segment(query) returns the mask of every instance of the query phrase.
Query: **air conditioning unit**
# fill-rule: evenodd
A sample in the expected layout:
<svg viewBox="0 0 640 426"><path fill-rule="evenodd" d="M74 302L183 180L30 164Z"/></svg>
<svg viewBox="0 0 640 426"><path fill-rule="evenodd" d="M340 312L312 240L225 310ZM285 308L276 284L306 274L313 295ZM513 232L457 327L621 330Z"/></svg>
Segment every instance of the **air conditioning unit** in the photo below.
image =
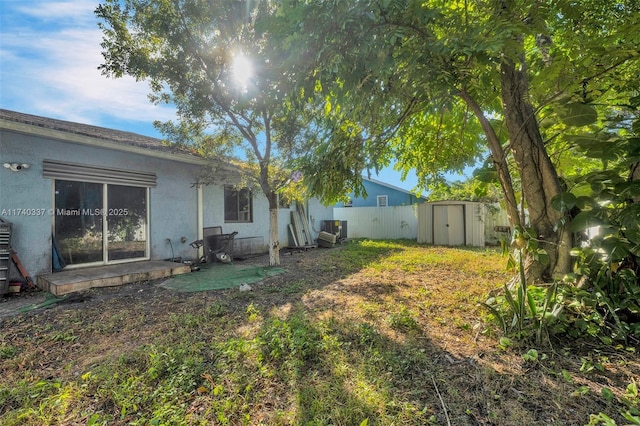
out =
<svg viewBox="0 0 640 426"><path fill-rule="evenodd" d="M323 220L321 226L321 230L328 233L332 234L337 235L339 239L347 239L347 221L329 220Z"/></svg>

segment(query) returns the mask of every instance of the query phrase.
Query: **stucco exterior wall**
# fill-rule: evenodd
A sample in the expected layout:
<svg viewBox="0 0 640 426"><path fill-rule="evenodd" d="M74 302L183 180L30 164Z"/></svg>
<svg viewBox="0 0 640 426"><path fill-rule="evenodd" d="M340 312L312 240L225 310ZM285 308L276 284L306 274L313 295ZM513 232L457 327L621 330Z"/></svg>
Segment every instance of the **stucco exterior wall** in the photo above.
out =
<svg viewBox="0 0 640 426"><path fill-rule="evenodd" d="M238 232L237 238L241 238L262 236L266 247L269 241L269 223L268 202L263 193L256 191L253 195L253 221L249 223L224 223L224 190L222 185L208 185L203 187L203 227L222 226L223 233ZM315 238L320 230L320 224L322 220L333 220L333 208L322 206L316 199L312 199L307 204L309 223ZM291 245L288 226L291 222L291 212L296 210L295 203L288 208L278 208L278 234L281 248Z"/></svg>
<svg viewBox="0 0 640 426"><path fill-rule="evenodd" d="M195 251L187 244L198 237L197 216L197 189L192 185L196 180L199 166L135 154L65 142L59 140L2 130L0 134L0 163L13 162L30 164L29 169L13 172L4 167L0 168L0 214L4 210L6 214L0 216L14 225L12 244L29 273L35 275L51 272L51 236L54 217L51 212L54 206L54 181L43 177L42 161L46 159L93 165L152 172L157 173L157 187L150 189L149 198L150 221L149 225L150 255L151 259L164 259L174 256L195 257ZM24 211L35 213L28 216ZM186 242L180 242L183 236Z"/></svg>
<svg viewBox="0 0 640 426"><path fill-rule="evenodd" d="M238 232L237 238L242 238L262 236L266 245L268 243L269 227L268 204L265 196L260 193L253 193L253 213L252 211L253 221L249 223L238 223L236 222L226 223L224 217L224 185L211 185L203 186L203 227L222 226L223 233L230 233L234 231Z"/></svg>
<svg viewBox="0 0 640 426"><path fill-rule="evenodd" d="M321 230L322 222L326 220L335 220L333 206L326 206L321 204L317 198L312 198L307 202L309 214L309 225L312 231L314 239L315 239Z"/></svg>

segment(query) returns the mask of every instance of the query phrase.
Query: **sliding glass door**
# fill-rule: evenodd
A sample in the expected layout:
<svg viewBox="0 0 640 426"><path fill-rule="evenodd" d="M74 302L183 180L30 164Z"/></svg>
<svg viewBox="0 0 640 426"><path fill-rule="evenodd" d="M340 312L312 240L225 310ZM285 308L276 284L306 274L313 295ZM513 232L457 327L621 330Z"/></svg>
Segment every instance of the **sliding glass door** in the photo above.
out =
<svg viewBox="0 0 640 426"><path fill-rule="evenodd" d="M59 180L55 179L55 199L54 236L60 252L67 265L81 265L104 264L135 260L148 259L148 188L130 186Z"/></svg>
<svg viewBox="0 0 640 426"><path fill-rule="evenodd" d="M140 258L146 257L147 234L147 211L146 188L115 185L107 185L107 233L108 237L107 250L109 261Z"/></svg>
<svg viewBox="0 0 640 426"><path fill-rule="evenodd" d="M61 256L68 265L103 262L104 255L103 250L103 217L99 214L103 208L103 184L69 181L55 181L55 236Z"/></svg>

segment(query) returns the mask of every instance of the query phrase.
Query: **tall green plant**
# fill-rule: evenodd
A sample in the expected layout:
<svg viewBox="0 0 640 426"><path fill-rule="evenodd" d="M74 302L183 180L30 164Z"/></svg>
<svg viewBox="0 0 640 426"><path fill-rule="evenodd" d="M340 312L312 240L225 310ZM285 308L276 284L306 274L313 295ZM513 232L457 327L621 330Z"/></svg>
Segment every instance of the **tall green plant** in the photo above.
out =
<svg viewBox="0 0 640 426"><path fill-rule="evenodd" d="M521 337L535 334L539 341L542 335L541 331L544 327L544 321L547 313L551 306L550 300L555 293L555 289L545 294L540 292L538 287L529 284L526 275L527 259L532 259L544 265L548 261L546 252L541 248L531 228L515 228L510 246L503 242L503 253L508 256L508 268L517 273L517 278L508 283L503 284L504 296L500 298L491 298L483 305L488 309L501 325L505 333L514 334Z"/></svg>
<svg viewBox="0 0 640 426"><path fill-rule="evenodd" d="M600 111L601 120L594 122L591 115L596 111L595 107L586 105L567 107L567 100L558 101L560 121L544 130L547 137L554 138L550 142L572 153L573 164L566 164L558 157L564 188L563 192L552 198L550 204L561 216L555 228L564 228L574 236L571 254L575 260L573 272L562 277L557 276L554 283L541 290L530 286L520 272L518 286L505 287L504 304L500 305L500 300L491 300L494 316L514 315L511 324L499 318L506 332L517 332L522 335L535 332L540 341L545 330L577 336L587 335L599 338L605 343L637 341L640 336L640 113L640 96L634 96L621 106L608 112ZM512 246L515 250L508 262L513 269L522 271L521 254L526 250L534 256L540 256L535 235L529 230L515 230ZM533 310L535 306L541 307L541 312ZM576 114L570 118L568 110ZM533 300L541 304L529 303Z"/></svg>
<svg viewBox="0 0 640 426"><path fill-rule="evenodd" d="M631 98L627 113L622 112L616 120L610 120L599 130L572 136L569 140L573 142L576 150L601 163L601 168L567 179L567 189L552 200L552 206L564 214L563 224L578 237L571 254L577 258L574 280L582 282L581 289L567 290L567 306L573 315L591 325L589 334L596 334L606 341L637 339L640 335L640 180L635 172L640 162L640 120L637 109L640 104L640 98ZM584 305L593 308L584 310Z"/></svg>

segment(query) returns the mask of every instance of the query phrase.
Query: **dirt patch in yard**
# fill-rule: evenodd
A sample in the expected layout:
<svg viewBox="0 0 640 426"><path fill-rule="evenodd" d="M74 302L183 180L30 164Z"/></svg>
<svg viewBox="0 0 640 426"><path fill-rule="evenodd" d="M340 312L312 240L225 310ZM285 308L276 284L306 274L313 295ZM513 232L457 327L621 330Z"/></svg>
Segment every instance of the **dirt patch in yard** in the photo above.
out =
<svg viewBox="0 0 640 426"><path fill-rule="evenodd" d="M1 320L0 339L0 398L4 398L0 416L15 420L21 387L49 380L82 394L54 423L84 424L92 414L112 425L155 418L170 419L169 414L122 411L127 401L103 394L101 368L113 368L147 374L159 355L188 342L188 346L173 353L197 354L193 386L187 386L177 401L188 406L181 414L184 423L275 424L356 424L368 417L370 424L425 424L500 425L531 424L586 425L591 414L605 413L620 420L629 384L640 381L640 361L637 354L623 347L618 350L589 341L557 340L537 349L537 359L525 360L522 355L533 348L515 341L501 346L499 330L484 321L486 314L477 304L508 278L501 259L495 253L394 244L371 248L365 255L349 246L294 252L280 256L284 274L266 278L243 293L236 288L196 293L179 293L160 287L160 281L89 290L70 297L66 302ZM236 262L248 265L266 265L266 255ZM176 376L185 373L165 364L177 389ZM149 381L160 388L165 377L158 373ZM22 419L43 419L30 413ZM116 390L122 383L109 385Z"/></svg>

